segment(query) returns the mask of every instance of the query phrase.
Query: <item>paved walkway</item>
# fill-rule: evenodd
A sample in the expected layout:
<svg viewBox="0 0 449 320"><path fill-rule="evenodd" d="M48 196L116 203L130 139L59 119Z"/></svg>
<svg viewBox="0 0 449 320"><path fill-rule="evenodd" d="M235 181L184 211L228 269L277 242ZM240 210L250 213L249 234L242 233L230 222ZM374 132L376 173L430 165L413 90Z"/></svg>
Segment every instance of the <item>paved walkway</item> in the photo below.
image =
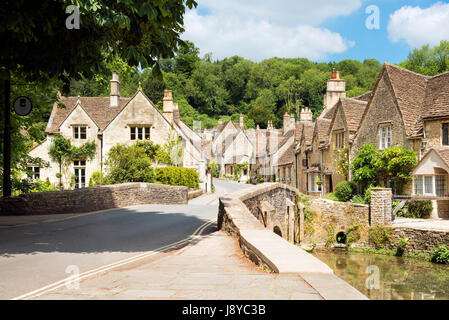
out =
<svg viewBox="0 0 449 320"><path fill-rule="evenodd" d="M449 232L449 220L445 219L446 220L441 220L419 219L412 219L408 218L396 217L392 224L393 227L401 227L425 230L445 231Z"/></svg>
<svg viewBox="0 0 449 320"><path fill-rule="evenodd" d="M96 277L82 281L78 289L63 288L38 298L41 299L193 299L197 300L216 299L244 300L263 299L304 299L323 300L321 294L312 287L297 274L273 274L258 268L245 258L242 254L235 239L229 237L219 230L210 234L194 245L179 250L173 251L154 261L143 262L139 265L111 271L100 277Z"/></svg>

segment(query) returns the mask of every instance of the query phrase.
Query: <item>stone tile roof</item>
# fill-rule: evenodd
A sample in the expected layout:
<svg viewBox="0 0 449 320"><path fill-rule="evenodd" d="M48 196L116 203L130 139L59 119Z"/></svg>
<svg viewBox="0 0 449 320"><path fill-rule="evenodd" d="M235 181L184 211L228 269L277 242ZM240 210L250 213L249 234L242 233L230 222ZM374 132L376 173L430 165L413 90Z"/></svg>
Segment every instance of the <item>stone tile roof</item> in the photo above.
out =
<svg viewBox="0 0 449 320"><path fill-rule="evenodd" d="M295 140L298 141L302 138L301 137L304 125L304 122L296 122L295 125Z"/></svg>
<svg viewBox="0 0 449 320"><path fill-rule="evenodd" d="M338 103L337 103L327 111L323 118L324 119L331 120L333 117L337 109L337 107Z"/></svg>
<svg viewBox="0 0 449 320"><path fill-rule="evenodd" d="M354 98L342 98L341 101L342 107L348 128L349 132L357 132L367 105L368 103L363 100L358 100Z"/></svg>
<svg viewBox="0 0 449 320"><path fill-rule="evenodd" d="M426 94L423 105L421 117L424 119L428 118L432 118L445 117L449 116L449 72L447 72L436 76L430 79L427 86Z"/></svg>
<svg viewBox="0 0 449 320"><path fill-rule="evenodd" d="M373 91L368 91L370 92L367 92L359 96L351 98L354 99L367 102L370 100L373 95Z"/></svg>
<svg viewBox="0 0 449 320"><path fill-rule="evenodd" d="M282 165L291 164L294 162L295 156L294 147L294 143L291 143L291 144L281 156L278 162L278 165Z"/></svg>
<svg viewBox="0 0 449 320"><path fill-rule="evenodd" d="M313 142L313 138L315 126L315 121L314 123L306 124L304 125L303 130L303 137L306 146L311 146Z"/></svg>
<svg viewBox="0 0 449 320"><path fill-rule="evenodd" d="M440 146L438 147L433 147L429 152L433 149L433 151L434 149L437 153L449 168L449 146ZM424 157L423 158L424 160Z"/></svg>
<svg viewBox="0 0 449 320"><path fill-rule="evenodd" d="M422 75L394 65L385 62L384 67L386 71L395 95L403 120L405 129L407 136L415 136L422 128L422 124L418 121L425 95L428 80L432 77Z"/></svg>
<svg viewBox="0 0 449 320"><path fill-rule="evenodd" d="M328 135L330 124L331 124L331 120L327 119L318 119L317 118L313 136L317 136L318 142L320 144L327 144L327 143L329 139L329 133Z"/></svg>
<svg viewBox="0 0 449 320"><path fill-rule="evenodd" d="M111 122L120 111L124 108L131 98L119 98L119 106L114 108L110 107L110 96L106 97L80 97L80 103L82 108L97 125L101 131ZM56 103L53 107L52 111L46 130L47 133L58 133L60 126L69 115L75 108L79 97L62 97L61 102L66 108L59 108Z"/></svg>

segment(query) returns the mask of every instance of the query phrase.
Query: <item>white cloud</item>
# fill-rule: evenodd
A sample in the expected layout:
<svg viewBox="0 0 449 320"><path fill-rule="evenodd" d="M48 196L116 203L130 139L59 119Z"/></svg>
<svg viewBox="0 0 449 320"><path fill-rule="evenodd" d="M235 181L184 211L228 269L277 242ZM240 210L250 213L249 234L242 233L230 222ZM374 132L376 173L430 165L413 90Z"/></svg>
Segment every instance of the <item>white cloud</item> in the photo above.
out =
<svg viewBox="0 0 449 320"><path fill-rule="evenodd" d="M237 55L256 61L275 56L280 57L305 57L313 60L326 59L329 55L343 52L355 44L351 41L345 40L341 35L319 26L326 18L344 15L348 15L361 6L360 0L333 0L297 1L239 0L209 0L200 3L200 9L208 8L210 14L204 15L198 14L198 9L187 12L184 21L186 30L182 39L193 41L200 49L202 54L212 52L215 58L222 58Z"/></svg>
<svg viewBox="0 0 449 320"><path fill-rule="evenodd" d="M319 25L326 19L330 17L345 16L350 14L361 7L361 0L260 0L203 0L199 1L199 7L205 7L211 10L212 15L231 16L238 16L246 18L252 18L256 20L263 20L277 24L288 25L306 24L315 26Z"/></svg>
<svg viewBox="0 0 449 320"><path fill-rule="evenodd" d="M449 29L448 25L449 21L449 4L439 2L427 8L423 9L418 7L405 6L390 15L390 20L388 24L388 29L389 39L394 42L399 42L400 40L404 40L413 48L420 47L426 44L435 45L439 44L441 40L449 40Z"/></svg>

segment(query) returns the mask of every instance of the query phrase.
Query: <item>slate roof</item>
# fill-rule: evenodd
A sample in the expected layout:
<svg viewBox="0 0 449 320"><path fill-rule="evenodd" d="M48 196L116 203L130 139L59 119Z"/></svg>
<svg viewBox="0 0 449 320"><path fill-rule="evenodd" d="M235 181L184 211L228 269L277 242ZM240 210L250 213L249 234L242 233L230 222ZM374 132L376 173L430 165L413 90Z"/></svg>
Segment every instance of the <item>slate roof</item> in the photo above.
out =
<svg viewBox="0 0 449 320"><path fill-rule="evenodd" d="M130 100L132 98L119 98L119 107L110 107L110 96L106 97L80 97L81 107L97 125L101 132L126 105ZM60 126L69 115L75 108L79 97L62 97L60 102L66 107L64 108L59 108L55 103L52 110L52 111L46 130L47 133L58 133Z"/></svg>

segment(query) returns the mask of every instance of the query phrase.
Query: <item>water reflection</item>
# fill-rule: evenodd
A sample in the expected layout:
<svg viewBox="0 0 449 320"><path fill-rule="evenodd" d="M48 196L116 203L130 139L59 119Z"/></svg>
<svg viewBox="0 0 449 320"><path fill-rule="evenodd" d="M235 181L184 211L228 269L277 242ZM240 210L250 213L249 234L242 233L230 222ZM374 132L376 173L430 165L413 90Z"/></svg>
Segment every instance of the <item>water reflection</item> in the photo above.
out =
<svg viewBox="0 0 449 320"><path fill-rule="evenodd" d="M435 264L428 262L415 259L406 258L373 254L357 253L347 253L345 250L338 249L330 251L315 251L313 254L332 268L337 276L343 279L371 299L380 300L429 300L440 299L449 300L449 266Z"/></svg>

